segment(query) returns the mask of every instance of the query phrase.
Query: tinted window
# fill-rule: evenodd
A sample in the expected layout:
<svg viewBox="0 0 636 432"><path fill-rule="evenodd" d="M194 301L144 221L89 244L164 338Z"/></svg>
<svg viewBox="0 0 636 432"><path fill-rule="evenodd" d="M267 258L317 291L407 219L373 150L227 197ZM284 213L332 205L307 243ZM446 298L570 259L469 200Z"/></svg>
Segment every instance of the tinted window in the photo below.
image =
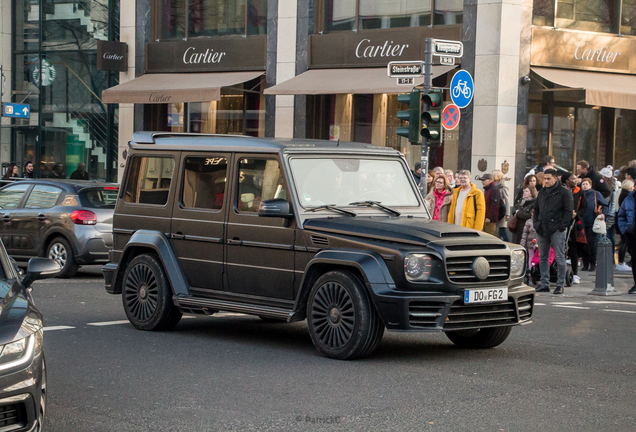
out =
<svg viewBox="0 0 636 432"><path fill-rule="evenodd" d="M133 159L126 189L125 201L131 203L162 205L167 203L172 178L174 170L174 159L167 157L134 157Z"/></svg>
<svg viewBox="0 0 636 432"><path fill-rule="evenodd" d="M41 185L36 185L32 190L25 205L25 208L49 208L55 206L56 203L62 191L61 189L53 186Z"/></svg>
<svg viewBox="0 0 636 432"><path fill-rule="evenodd" d="M24 194L30 185L28 184L20 184L11 186L0 191L0 209L10 209L17 208Z"/></svg>
<svg viewBox="0 0 636 432"><path fill-rule="evenodd" d="M240 160L239 167L238 209L240 213L247 212L257 213L261 201L276 198L287 199L287 190L282 170L280 168L278 161L274 160L245 158Z"/></svg>
<svg viewBox="0 0 636 432"><path fill-rule="evenodd" d="M78 194L83 207L96 208L114 208L116 203L118 192L118 188L113 187L112 189L97 189L83 190Z"/></svg>
<svg viewBox="0 0 636 432"><path fill-rule="evenodd" d="M187 157L185 161L185 170L182 202L184 207L189 208L212 209L218 210L222 208L226 185L227 161L226 157L219 157L212 156L208 157Z"/></svg>

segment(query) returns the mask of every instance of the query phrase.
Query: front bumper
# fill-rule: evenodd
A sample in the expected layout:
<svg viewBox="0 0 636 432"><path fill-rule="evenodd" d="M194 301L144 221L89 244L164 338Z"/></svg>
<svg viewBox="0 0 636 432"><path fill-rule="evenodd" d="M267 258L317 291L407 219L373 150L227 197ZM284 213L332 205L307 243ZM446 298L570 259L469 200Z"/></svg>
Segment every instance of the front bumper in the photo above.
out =
<svg viewBox="0 0 636 432"><path fill-rule="evenodd" d="M45 373L43 367L43 353L34 356L32 363L27 367L0 377L0 432L7 431L17 432L37 430L38 422L42 419L39 415L41 408L41 400L43 396L42 387L42 381Z"/></svg>
<svg viewBox="0 0 636 432"><path fill-rule="evenodd" d="M109 263L102 267L102 273L104 274L105 288L108 293L113 294L118 294L121 292L115 292L114 281L118 267L117 263Z"/></svg>
<svg viewBox="0 0 636 432"><path fill-rule="evenodd" d="M508 298L506 302L469 305L464 305L462 294L448 295L441 293L415 293L398 291L386 285L372 284L371 289L376 307L385 325L388 330L415 331L449 331L508 326L530 323L534 306L535 289L524 284L519 285L508 288Z"/></svg>

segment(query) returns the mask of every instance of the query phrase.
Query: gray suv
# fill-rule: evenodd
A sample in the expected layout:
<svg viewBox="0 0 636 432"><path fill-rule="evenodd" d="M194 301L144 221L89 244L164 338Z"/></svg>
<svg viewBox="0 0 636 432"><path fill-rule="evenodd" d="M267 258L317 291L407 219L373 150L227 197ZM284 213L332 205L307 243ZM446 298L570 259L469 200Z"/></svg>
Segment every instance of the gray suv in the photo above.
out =
<svg viewBox="0 0 636 432"><path fill-rule="evenodd" d="M55 260L62 268L59 277L72 277L77 271L80 265L108 263L108 252L112 247L112 220L118 189L118 184L100 182L68 180L36 180L26 179L10 183L0 189L0 236L10 256L19 262L27 262L31 257L43 256Z"/></svg>

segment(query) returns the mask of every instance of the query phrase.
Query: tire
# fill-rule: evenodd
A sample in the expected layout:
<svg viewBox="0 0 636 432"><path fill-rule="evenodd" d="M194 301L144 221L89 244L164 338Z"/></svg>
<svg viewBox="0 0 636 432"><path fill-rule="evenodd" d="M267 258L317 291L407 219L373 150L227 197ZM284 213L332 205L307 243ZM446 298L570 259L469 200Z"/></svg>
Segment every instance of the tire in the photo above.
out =
<svg viewBox="0 0 636 432"><path fill-rule="evenodd" d="M566 287L571 287L573 284L573 274L572 270L569 269L566 271L565 282Z"/></svg>
<svg viewBox="0 0 636 432"><path fill-rule="evenodd" d="M67 240L62 237L55 237L49 244L47 248L46 257L58 262L62 268L61 272L59 273L57 277L62 278L71 278L77 273L79 266L75 261L72 248Z"/></svg>
<svg viewBox="0 0 636 432"><path fill-rule="evenodd" d="M512 326L507 326L505 327L500 327L483 329L456 331L450 331L446 332L446 336L456 345L462 348L475 349L484 349L496 347L505 341L511 332Z"/></svg>
<svg viewBox="0 0 636 432"><path fill-rule="evenodd" d="M325 357L342 360L359 358L370 355L378 347L384 332L384 325L370 300L364 287L357 277L349 271L338 270L326 273L317 280L310 293L307 306L307 318L310 335L315 346Z"/></svg>
<svg viewBox="0 0 636 432"><path fill-rule="evenodd" d="M132 325L140 330L153 331L168 330L174 327L180 321L182 314L172 301L172 291L161 264L155 255L143 254L132 259L127 266L122 282L122 300L125 312Z"/></svg>
<svg viewBox="0 0 636 432"><path fill-rule="evenodd" d="M259 316L259 317L262 321L266 323L277 324L286 323L286 321L281 319Z"/></svg>
<svg viewBox="0 0 636 432"><path fill-rule="evenodd" d="M38 426L36 431L43 431L43 424L46 412L47 390L47 376L46 363L45 358L43 353L42 356L42 373L40 385L40 408L37 414L37 418Z"/></svg>

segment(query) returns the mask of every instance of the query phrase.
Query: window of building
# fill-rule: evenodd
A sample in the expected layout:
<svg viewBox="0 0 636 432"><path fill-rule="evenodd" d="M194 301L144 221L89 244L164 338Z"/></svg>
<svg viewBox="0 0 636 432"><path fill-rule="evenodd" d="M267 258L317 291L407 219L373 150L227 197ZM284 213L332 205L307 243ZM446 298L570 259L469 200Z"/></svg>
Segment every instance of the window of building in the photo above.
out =
<svg viewBox="0 0 636 432"><path fill-rule="evenodd" d="M25 184L18 184L6 188L0 191L0 209L13 209L17 208L25 193L31 185Z"/></svg>
<svg viewBox="0 0 636 432"><path fill-rule="evenodd" d="M581 30L586 31L612 33L633 34L631 28L634 21L633 0L535 0L533 7L533 24L538 25Z"/></svg>
<svg viewBox="0 0 636 432"><path fill-rule="evenodd" d="M169 196L170 186L174 170L174 159L167 157L133 157L128 182L125 193L125 201L129 203L166 205Z"/></svg>
<svg viewBox="0 0 636 432"><path fill-rule="evenodd" d="M617 168L628 165L628 163L636 158L636 146L633 145L633 141L636 134L636 111L632 110L616 109L616 125L614 162L614 166Z"/></svg>
<svg viewBox="0 0 636 432"><path fill-rule="evenodd" d="M238 197L237 208L239 213L257 213L261 201L278 198L283 199L287 199L287 189L285 179L279 165L278 161L270 159L262 159L244 158L239 161L239 178Z"/></svg>
<svg viewBox="0 0 636 432"><path fill-rule="evenodd" d="M182 203L185 208L190 208L220 210L223 206L224 197L226 190L227 158L215 155L210 155L203 157L187 157L185 160L185 171L183 189Z"/></svg>
<svg viewBox="0 0 636 432"><path fill-rule="evenodd" d="M55 205L62 191L60 188L52 186L42 185L36 185L32 190L25 205L25 208L37 209L50 208Z"/></svg>
<svg viewBox="0 0 636 432"><path fill-rule="evenodd" d="M266 34L267 15L267 0L162 0L161 27L161 39L182 39L186 37L240 35L261 35Z"/></svg>

